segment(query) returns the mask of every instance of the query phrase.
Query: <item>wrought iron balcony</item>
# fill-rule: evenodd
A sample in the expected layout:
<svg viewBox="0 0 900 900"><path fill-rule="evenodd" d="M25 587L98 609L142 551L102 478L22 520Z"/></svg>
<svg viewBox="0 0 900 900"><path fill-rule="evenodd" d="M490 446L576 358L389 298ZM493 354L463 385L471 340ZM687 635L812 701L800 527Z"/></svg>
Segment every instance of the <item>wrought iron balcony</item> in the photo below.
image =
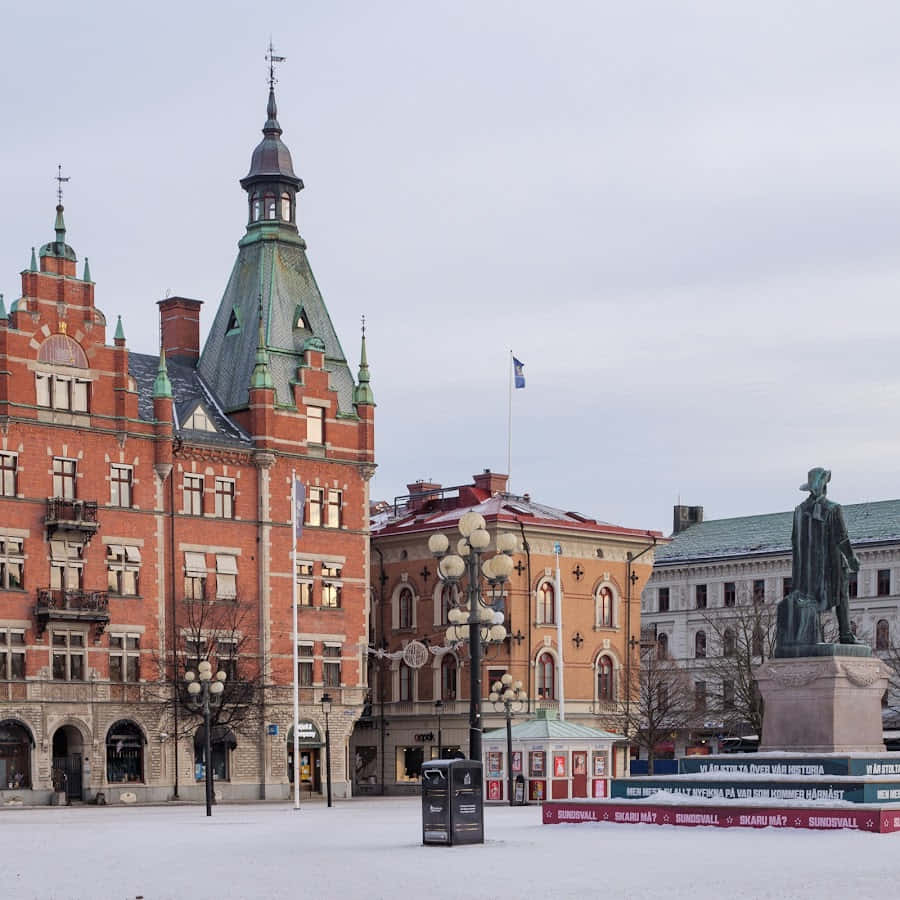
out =
<svg viewBox="0 0 900 900"><path fill-rule="evenodd" d="M46 588L39 588L37 592L37 601L35 609L38 637L43 634L49 622L86 623L94 624L95 629L95 638L99 638L109 622L109 604L107 591L57 590Z"/></svg>
<svg viewBox="0 0 900 900"><path fill-rule="evenodd" d="M45 524L50 535L56 532L78 532L90 538L99 529L98 512L98 502L94 501L65 498L47 498L47 505L45 519Z"/></svg>

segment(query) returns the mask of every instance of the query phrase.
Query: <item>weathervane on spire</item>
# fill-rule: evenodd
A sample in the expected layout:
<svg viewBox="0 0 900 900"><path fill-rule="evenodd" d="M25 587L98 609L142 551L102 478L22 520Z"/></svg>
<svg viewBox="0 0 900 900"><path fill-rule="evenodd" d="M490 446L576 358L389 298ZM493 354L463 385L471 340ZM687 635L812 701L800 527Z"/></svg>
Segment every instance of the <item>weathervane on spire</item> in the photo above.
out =
<svg viewBox="0 0 900 900"><path fill-rule="evenodd" d="M366 319L365 314L362 314L361 319L361 323L362 337L365 338L366 326Z"/></svg>
<svg viewBox="0 0 900 900"><path fill-rule="evenodd" d="M273 90L277 80L275 77L275 64L285 61L287 57L275 55L275 52L271 37L270 40L266 57L269 63L269 84L270 90Z"/></svg>
<svg viewBox="0 0 900 900"><path fill-rule="evenodd" d="M62 171L61 163L58 167L58 174L54 180L57 180L58 184L57 192L58 196L58 205L62 206L63 190L62 185L66 182L70 181L70 177L63 177L61 173Z"/></svg>

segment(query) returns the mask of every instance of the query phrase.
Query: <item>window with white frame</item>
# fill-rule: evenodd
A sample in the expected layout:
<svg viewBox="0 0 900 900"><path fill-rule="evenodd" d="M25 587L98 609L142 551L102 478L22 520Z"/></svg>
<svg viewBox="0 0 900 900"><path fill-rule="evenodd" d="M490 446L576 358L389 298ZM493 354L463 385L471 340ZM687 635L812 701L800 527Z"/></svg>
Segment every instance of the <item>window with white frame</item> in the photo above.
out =
<svg viewBox="0 0 900 900"><path fill-rule="evenodd" d="M322 592L321 606L329 608L341 608L342 586L341 578L342 570L341 565L333 563L323 563L322 568Z"/></svg>
<svg viewBox="0 0 900 900"><path fill-rule="evenodd" d="M298 685L301 687L310 687L313 685L314 649L312 642L298 642Z"/></svg>
<svg viewBox="0 0 900 900"><path fill-rule="evenodd" d="M551 653L545 651L538 657L535 671L536 687L538 698L543 699L555 699L555 660Z"/></svg>
<svg viewBox="0 0 900 900"><path fill-rule="evenodd" d="M323 488L311 486L307 491L307 519L306 524L313 526L321 526L323 519L323 510L325 493Z"/></svg>
<svg viewBox="0 0 900 900"><path fill-rule="evenodd" d="M73 681L85 681L86 667L86 642L85 633L81 631L58 629L53 629L51 636L52 676L54 680Z"/></svg>
<svg viewBox="0 0 900 900"><path fill-rule="evenodd" d="M537 624L555 624L555 592L553 584L549 581L545 581L539 585L537 593Z"/></svg>
<svg viewBox="0 0 900 900"><path fill-rule="evenodd" d="M614 620L614 595L612 589L607 585L603 585L598 589L596 600L596 623L598 627L612 627Z"/></svg>
<svg viewBox="0 0 900 900"><path fill-rule="evenodd" d="M216 554L216 599L234 600L237 596L236 581L237 573L237 567L236 556L229 554Z"/></svg>
<svg viewBox="0 0 900 900"><path fill-rule="evenodd" d="M410 629L414 627L413 611L414 601L414 597L412 588L405 586L400 589L398 597L398 629Z"/></svg>
<svg viewBox="0 0 900 900"><path fill-rule="evenodd" d="M323 646L323 682L325 687L332 688L339 688L341 684L341 658L342 650L340 644L326 642Z"/></svg>
<svg viewBox="0 0 900 900"><path fill-rule="evenodd" d="M458 589L457 585L444 582L441 584L440 595L440 624L445 625L449 624L449 611L457 605L458 597Z"/></svg>
<svg viewBox="0 0 900 900"><path fill-rule="evenodd" d="M225 672L227 676L227 681L235 682L237 678L238 642L236 637L216 637L216 644L217 669Z"/></svg>
<svg viewBox="0 0 900 900"><path fill-rule="evenodd" d="M313 596L313 585L314 565L312 561L304 560L298 560L296 564L296 573L298 604L302 606L312 606Z"/></svg>
<svg viewBox="0 0 900 900"><path fill-rule="evenodd" d="M613 701L615 698L614 692L613 673L614 669L612 659L608 656L604 655L599 657L597 664L597 695L599 700L604 701Z"/></svg>
<svg viewBox="0 0 900 900"><path fill-rule="evenodd" d="M23 538L0 534L0 590L20 590L24 588L24 569L25 563Z"/></svg>
<svg viewBox="0 0 900 900"><path fill-rule="evenodd" d="M4 452L0 452L0 496L4 496L11 497L16 495L17 485L17 454Z"/></svg>
<svg viewBox="0 0 900 900"><path fill-rule="evenodd" d="M399 701L413 701L413 693L414 671L401 660L399 664Z"/></svg>
<svg viewBox="0 0 900 900"><path fill-rule="evenodd" d="M133 477L133 471L131 466L113 464L110 468L110 501L113 506L128 508L132 507Z"/></svg>
<svg viewBox="0 0 900 900"><path fill-rule="evenodd" d="M340 528L342 523L342 491L335 489L329 489L327 492L327 497L326 516L324 526L331 528Z"/></svg>
<svg viewBox="0 0 900 900"><path fill-rule="evenodd" d="M65 375L55 375L38 371L36 375L36 402L38 406L47 407L64 411L87 412L89 403L89 380Z"/></svg>
<svg viewBox="0 0 900 900"><path fill-rule="evenodd" d="M183 423L183 428L187 429L210 432L217 432L216 428L202 407L198 406Z"/></svg>
<svg viewBox="0 0 900 900"><path fill-rule="evenodd" d="M447 653L441 661L441 701L455 700L457 695L457 661L453 654Z"/></svg>
<svg viewBox="0 0 900 900"><path fill-rule="evenodd" d="M117 682L138 682L140 678L140 635L132 633L111 633L109 639L110 652L109 657L109 673L110 681Z"/></svg>
<svg viewBox="0 0 900 900"><path fill-rule="evenodd" d="M50 580L50 588L55 591L76 591L82 589L84 562L83 558L84 546L79 542L74 541L50 540L51 555Z"/></svg>
<svg viewBox="0 0 900 900"><path fill-rule="evenodd" d="M137 596L139 592L139 577L141 561L140 549L135 546L116 544L108 544L107 549L108 592L122 596Z"/></svg>
<svg viewBox="0 0 900 900"><path fill-rule="evenodd" d="M199 662L207 659L208 655L207 644L206 638L193 636L184 640L185 651L185 669L196 671L199 666Z"/></svg>
<svg viewBox="0 0 900 900"><path fill-rule="evenodd" d="M185 598L189 600L203 600L206 595L206 580L207 576L206 557L204 553L187 551L185 555Z"/></svg>
<svg viewBox="0 0 900 900"><path fill-rule="evenodd" d="M215 513L216 517L233 519L235 514L235 483L234 479L222 478L215 478Z"/></svg>
<svg viewBox="0 0 900 900"><path fill-rule="evenodd" d="M25 676L25 630L17 628L0 628L0 680L23 680Z"/></svg>
<svg viewBox="0 0 900 900"><path fill-rule="evenodd" d="M76 495L76 471L77 465L76 460L58 457L54 457L53 462L52 476L53 488L53 494L54 498L74 499Z"/></svg>
<svg viewBox="0 0 900 900"><path fill-rule="evenodd" d="M204 480L202 475L185 474L183 485L183 513L189 515L203 515L203 502Z"/></svg>
<svg viewBox="0 0 900 900"><path fill-rule="evenodd" d="M313 444L324 444L324 408L317 406L306 406L306 412L307 434L307 442Z"/></svg>

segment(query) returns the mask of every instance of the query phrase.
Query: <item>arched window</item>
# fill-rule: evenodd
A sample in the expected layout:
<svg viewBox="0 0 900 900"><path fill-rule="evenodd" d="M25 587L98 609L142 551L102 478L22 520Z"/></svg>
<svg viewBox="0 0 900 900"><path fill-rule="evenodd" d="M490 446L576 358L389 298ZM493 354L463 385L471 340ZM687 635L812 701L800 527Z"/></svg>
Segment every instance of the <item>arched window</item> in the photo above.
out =
<svg viewBox="0 0 900 900"><path fill-rule="evenodd" d="M658 659L664 660L668 658L669 653L668 646L668 635L663 632L658 634L657 641L657 655Z"/></svg>
<svg viewBox="0 0 900 900"><path fill-rule="evenodd" d="M0 789L31 789L31 755L32 739L26 728L15 720L9 719L0 722Z"/></svg>
<svg viewBox="0 0 900 900"><path fill-rule="evenodd" d="M723 646L722 651L724 657L733 657L736 652L736 642L734 630L726 628L723 634L722 643Z"/></svg>
<svg viewBox="0 0 900 900"><path fill-rule="evenodd" d="M544 652L539 657L537 661L536 672L536 682L537 696L542 699L555 699L555 666L553 657L549 652Z"/></svg>
<svg viewBox="0 0 900 900"><path fill-rule="evenodd" d="M890 630L889 621L882 619L876 623L875 650L886 650L890 649Z"/></svg>
<svg viewBox="0 0 900 900"><path fill-rule="evenodd" d="M399 701L411 701L413 698L413 677L411 668L401 661L399 665Z"/></svg>
<svg viewBox="0 0 900 900"><path fill-rule="evenodd" d="M292 220L291 211L291 199L289 194L286 192L281 194L281 216L282 220L289 222Z"/></svg>
<svg viewBox="0 0 900 900"><path fill-rule="evenodd" d="M599 589L597 600L597 624L601 627L612 627L613 623L613 593L609 586L604 586Z"/></svg>
<svg viewBox="0 0 900 900"><path fill-rule="evenodd" d="M597 694L599 700L610 701L614 700L613 669L613 663L611 658L607 656L601 656L598 661L597 672L598 685Z"/></svg>
<svg viewBox="0 0 900 900"><path fill-rule="evenodd" d="M450 700L455 700L457 696L457 662L453 655L448 653L443 658L441 664L441 699L445 701Z"/></svg>
<svg viewBox="0 0 900 900"><path fill-rule="evenodd" d="M142 732L134 722L127 720L120 720L111 727L107 735L106 743L107 783L136 783L144 781L143 770L143 751L144 741Z"/></svg>
<svg viewBox="0 0 900 900"><path fill-rule="evenodd" d="M695 658L706 658L706 636L705 631L701 630L695 634Z"/></svg>
<svg viewBox="0 0 900 900"><path fill-rule="evenodd" d="M408 587L403 587L399 593L398 602L398 629L411 629L413 626L413 591Z"/></svg>
<svg viewBox="0 0 900 900"><path fill-rule="evenodd" d="M443 583L441 590L441 603L440 622L443 626L449 624L449 620L448 616L450 609L455 607L458 594L458 588L454 585Z"/></svg>
<svg viewBox="0 0 900 900"><path fill-rule="evenodd" d="M547 624L555 624L555 591L552 583L548 581L544 581L540 586L538 590L538 604L537 619L538 623Z"/></svg>
<svg viewBox="0 0 900 900"><path fill-rule="evenodd" d="M259 193L254 193L251 197L250 201L251 207L251 222L257 222L261 217L261 201Z"/></svg>
<svg viewBox="0 0 900 900"><path fill-rule="evenodd" d="M277 216L276 199L275 195L271 193L267 193L264 198L265 216L267 220L275 220Z"/></svg>
<svg viewBox="0 0 900 900"><path fill-rule="evenodd" d="M754 627L752 634L751 652L753 656L763 656L763 645L764 637L762 627L757 623Z"/></svg>

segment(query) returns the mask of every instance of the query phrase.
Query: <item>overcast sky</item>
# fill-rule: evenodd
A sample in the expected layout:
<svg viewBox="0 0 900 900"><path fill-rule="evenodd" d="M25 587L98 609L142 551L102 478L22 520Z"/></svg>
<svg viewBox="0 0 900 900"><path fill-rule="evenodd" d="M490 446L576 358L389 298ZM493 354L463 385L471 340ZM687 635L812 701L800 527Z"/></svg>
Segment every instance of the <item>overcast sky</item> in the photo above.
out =
<svg viewBox="0 0 900 900"><path fill-rule="evenodd" d="M121 313L130 349L153 353L158 338L157 302L167 292L202 299L205 335L229 275L247 216L242 178L265 117L267 40L286 56L277 87L279 118L304 189L297 212L315 274L355 372L361 313L367 315L379 465L372 497L390 499L418 477L459 485L483 468L506 470L509 351L524 361L528 387L513 394L512 491L629 527L669 530L675 501L704 505L708 519L792 508L809 466L832 467L831 497L843 503L896 497L900 438L900 108L900 6L895 2L664 0L624 3L437 0L410 2L16 3L0 0L0 84L2 88L0 291L14 301L31 248L52 239L57 163L71 179L64 196L69 243L90 262L97 303L113 324Z"/></svg>

